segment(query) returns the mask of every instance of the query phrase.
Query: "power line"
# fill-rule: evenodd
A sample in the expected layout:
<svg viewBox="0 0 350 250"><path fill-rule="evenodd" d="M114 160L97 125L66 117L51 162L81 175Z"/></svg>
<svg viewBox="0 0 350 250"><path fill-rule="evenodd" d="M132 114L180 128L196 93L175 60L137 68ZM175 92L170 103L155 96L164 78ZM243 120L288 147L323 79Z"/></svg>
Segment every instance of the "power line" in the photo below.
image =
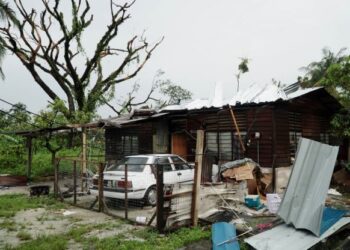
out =
<svg viewBox="0 0 350 250"><path fill-rule="evenodd" d="M35 124L29 122L25 120L19 118L14 115L13 115L9 112L4 111L0 109L0 112L7 115L12 117L19 121L21 121L25 123L35 127L38 128L42 128L40 127Z"/></svg>
<svg viewBox="0 0 350 250"><path fill-rule="evenodd" d="M21 107L21 111L22 110L30 114L34 115L43 119L48 122L52 122L52 121L50 121L41 115L33 112L29 110L28 110L25 108ZM1 101L13 107L18 107L17 105L5 100L1 98L0 97L0 101ZM53 121L54 124L55 124L63 126L64 126L68 124L64 123Z"/></svg>

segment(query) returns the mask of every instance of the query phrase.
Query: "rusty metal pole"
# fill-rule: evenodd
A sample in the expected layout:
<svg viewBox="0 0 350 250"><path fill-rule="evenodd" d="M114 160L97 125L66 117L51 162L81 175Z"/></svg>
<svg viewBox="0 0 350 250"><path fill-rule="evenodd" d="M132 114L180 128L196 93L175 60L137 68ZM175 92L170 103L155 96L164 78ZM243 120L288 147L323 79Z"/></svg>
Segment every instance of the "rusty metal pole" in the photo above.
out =
<svg viewBox="0 0 350 250"><path fill-rule="evenodd" d="M104 180L103 173L104 167L102 162L101 164L100 162L99 166L98 183L98 208L99 212L103 211L103 203L104 187L103 178Z"/></svg>
<svg viewBox="0 0 350 250"><path fill-rule="evenodd" d="M125 163L124 179L124 183L125 201L124 205L125 211L125 219L128 219L128 165L126 164Z"/></svg>
<svg viewBox="0 0 350 250"><path fill-rule="evenodd" d="M77 189L76 191L77 187L77 164L76 160L74 160L73 165L73 197L74 199L73 202L75 206L77 202Z"/></svg>
<svg viewBox="0 0 350 250"><path fill-rule="evenodd" d="M157 229L159 233L163 233L164 231L165 224L164 215L164 188L163 165L156 164L156 177L157 197L157 201L156 206L157 206L156 210L157 224Z"/></svg>

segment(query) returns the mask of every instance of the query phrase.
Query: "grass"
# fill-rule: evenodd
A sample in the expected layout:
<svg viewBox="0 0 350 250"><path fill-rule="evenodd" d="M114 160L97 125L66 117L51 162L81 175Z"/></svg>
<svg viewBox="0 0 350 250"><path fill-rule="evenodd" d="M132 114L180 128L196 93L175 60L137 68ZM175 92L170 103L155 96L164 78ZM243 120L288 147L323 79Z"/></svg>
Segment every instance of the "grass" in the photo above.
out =
<svg viewBox="0 0 350 250"><path fill-rule="evenodd" d="M48 250L46 249L55 250L63 250L67 249L68 241L65 237L63 237L60 235L54 235L50 236L41 236L34 240L27 242L24 243L18 247L17 248L13 248L9 246L5 247L5 250L15 250L13 249L20 250L34 250L32 249L39 250Z"/></svg>
<svg viewBox="0 0 350 250"><path fill-rule="evenodd" d="M64 234L48 236L42 236L36 239L22 243L18 248L12 248L8 246L4 249L19 250L35 249L42 250L46 249L55 250L62 250L67 248L68 242L77 242L82 244L83 249L102 249L106 250L113 249L121 250L136 249L150 250L159 249L165 249L167 250L176 249L196 241L203 239L208 239L210 235L210 231L204 231L199 228L183 228L174 233L169 234L161 237L156 231L148 229L143 229L102 239L99 239L95 237L85 237L86 234L97 228L102 229L106 227L112 228L107 224L100 224L95 227L92 225L80 225ZM17 235L21 240L25 240L26 234L25 232L19 232ZM141 240L130 240L127 235L143 239ZM121 226L115 223L115 227L119 227Z"/></svg>
<svg viewBox="0 0 350 250"><path fill-rule="evenodd" d="M66 207L66 205L62 203L56 201L52 198L43 197L35 198L30 198L25 195L19 194L15 194L13 195L6 195L0 196L0 217L2 217L9 218L14 216L17 212L22 210L38 208L42 207L48 209L61 209Z"/></svg>
<svg viewBox="0 0 350 250"><path fill-rule="evenodd" d="M21 231L19 232L18 232L16 236L17 236L20 240L25 241L32 239L31 234L25 231Z"/></svg>
<svg viewBox="0 0 350 250"><path fill-rule="evenodd" d="M30 198L24 195L5 195L0 197L0 227L12 231L19 231L16 235L23 243L17 247L5 246L7 250L13 249L20 250L34 249L43 250L60 250L67 249L69 244L80 244L82 249L106 249L104 250L115 249L125 250L127 249L160 250L164 249L168 250L177 249L192 243L205 239L210 239L211 234L210 230L204 230L198 227L192 228L182 228L172 233L164 235L159 235L156 230L148 229L132 229L117 235L100 239L95 236L90 236L90 232L97 230L106 231L106 232L121 228L125 222L121 220L114 220L110 222L102 223L96 225L92 224L74 224L72 228L64 233L53 235L43 235L33 240L30 234L23 225L23 223L15 224L12 218L19 210L42 208L51 209L60 209L65 207L65 205L50 198L46 197ZM242 249L247 249L245 245L241 244ZM50 229L54 228L51 224Z"/></svg>
<svg viewBox="0 0 350 250"><path fill-rule="evenodd" d="M210 231L201 229L197 227L195 228L183 228L173 233L164 236L160 236L156 231L148 229L133 232L133 236L143 239L143 241L137 240L129 240L125 234L112 237L104 238L105 239L90 238L84 245L84 249L102 249L106 250L119 249L121 250L134 249L153 250L154 249L174 250L194 242L198 241L202 239L208 239L210 235Z"/></svg>
<svg viewBox="0 0 350 250"><path fill-rule="evenodd" d="M17 226L14 221L8 218L6 218L1 222L0 223L0 228L5 229L8 231L15 231L17 230Z"/></svg>

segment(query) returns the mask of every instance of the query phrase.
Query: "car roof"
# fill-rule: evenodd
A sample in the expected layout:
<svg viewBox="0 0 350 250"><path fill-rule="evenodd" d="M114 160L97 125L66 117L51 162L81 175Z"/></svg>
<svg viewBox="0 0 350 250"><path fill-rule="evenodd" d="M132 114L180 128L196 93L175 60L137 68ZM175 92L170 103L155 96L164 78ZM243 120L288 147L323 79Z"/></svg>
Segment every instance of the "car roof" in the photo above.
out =
<svg viewBox="0 0 350 250"><path fill-rule="evenodd" d="M166 157L175 156L179 156L175 154L141 154L139 155L135 155L125 156L128 157Z"/></svg>

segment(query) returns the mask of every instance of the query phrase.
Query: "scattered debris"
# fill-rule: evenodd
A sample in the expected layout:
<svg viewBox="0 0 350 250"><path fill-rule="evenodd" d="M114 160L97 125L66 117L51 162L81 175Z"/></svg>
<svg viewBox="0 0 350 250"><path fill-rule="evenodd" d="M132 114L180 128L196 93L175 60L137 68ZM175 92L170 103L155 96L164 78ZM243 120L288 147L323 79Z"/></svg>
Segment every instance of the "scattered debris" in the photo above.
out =
<svg viewBox="0 0 350 250"><path fill-rule="evenodd" d="M340 169L342 170L339 170L333 174L333 179L336 184L340 186L343 186L349 189L350 191L350 175L349 171L344 168Z"/></svg>
<svg viewBox="0 0 350 250"><path fill-rule="evenodd" d="M341 196L343 195L335 189L332 188L328 190L328 194L330 195Z"/></svg>
<svg viewBox="0 0 350 250"><path fill-rule="evenodd" d="M29 187L30 194L31 198L32 196L36 196L38 197L42 195L48 195L49 193L50 186L48 185L34 185Z"/></svg>
<svg viewBox="0 0 350 250"><path fill-rule="evenodd" d="M271 250L303 250L308 249L315 245L319 242L327 238L333 234L341 230L345 226L350 224L350 218L344 217L333 225L324 233L319 237L317 237L311 233L305 230L298 230L293 227L289 226L284 223L266 231L245 239L244 241L257 250L264 250L268 249Z"/></svg>
<svg viewBox="0 0 350 250"><path fill-rule="evenodd" d="M64 216L68 216L72 215L76 213L75 211L71 211L67 210L62 213Z"/></svg>
<svg viewBox="0 0 350 250"><path fill-rule="evenodd" d="M258 250L269 249L269 250L286 249L301 250L308 249L350 223L350 218L344 216L348 211L325 207L327 192L338 194L337 190L328 190L338 151L338 147L331 146L307 139L302 138L299 142L296 160L289 180L288 185L279 209L277 214L286 222L282 224L264 232L245 239L248 244ZM277 194L267 195L268 199L272 197L278 199ZM265 228L271 225L259 225L260 228ZM292 226L287 225L292 224Z"/></svg>
<svg viewBox="0 0 350 250"><path fill-rule="evenodd" d="M281 202L281 198L280 197L277 193L272 193L274 194L266 194L267 204L268 209L270 213L275 214L276 214L279 208Z"/></svg>
<svg viewBox="0 0 350 250"><path fill-rule="evenodd" d="M245 205L250 208L252 208L256 210L259 210L265 206L260 202L260 198L259 195L248 195L246 196L245 197Z"/></svg>
<svg viewBox="0 0 350 250"><path fill-rule="evenodd" d="M146 224L147 220L147 217L143 216L137 216L136 218L136 222L139 224Z"/></svg>

